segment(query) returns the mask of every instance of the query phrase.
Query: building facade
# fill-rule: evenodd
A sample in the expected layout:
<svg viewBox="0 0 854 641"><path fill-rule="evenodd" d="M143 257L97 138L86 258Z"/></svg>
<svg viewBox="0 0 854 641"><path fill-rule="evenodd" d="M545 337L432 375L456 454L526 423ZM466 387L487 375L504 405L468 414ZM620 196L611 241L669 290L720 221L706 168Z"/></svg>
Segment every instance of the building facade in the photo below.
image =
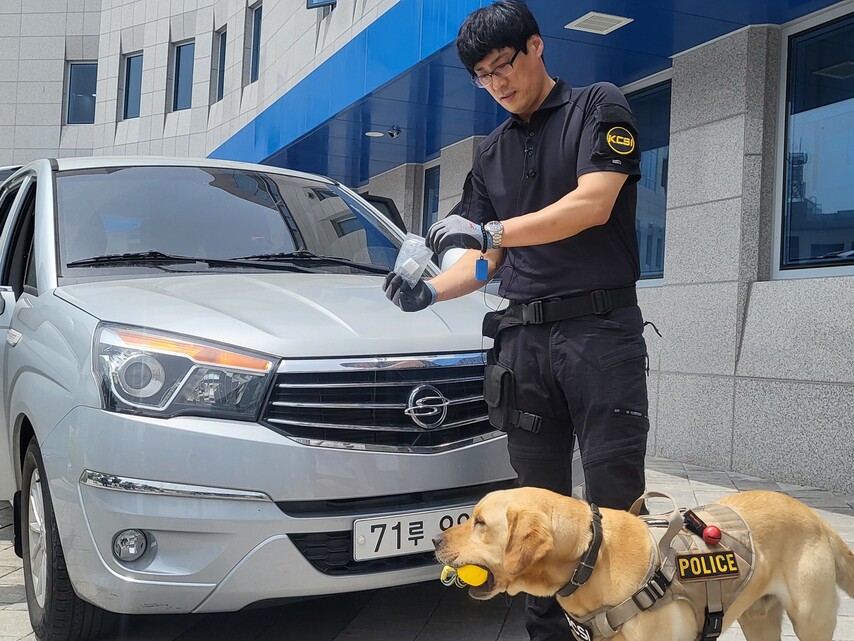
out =
<svg viewBox="0 0 854 641"><path fill-rule="evenodd" d="M643 155L637 232L644 276L639 294L645 317L656 325L645 333L650 352L651 454L849 493L854 491L854 54L854 2L822 0L698 3L681 14L667 2L640 3L628 14L593 33L567 28L590 11L601 13L607 2L590 0L571 4L528 0L544 31L548 69L576 86L603 79L621 86L638 118ZM419 233L457 204L478 141L507 116L472 85L455 56L453 40L461 20L485 0L339 0L334 7L308 8L305 0L43 0L37 3L6 0L0 6L0 165L19 164L37 157L118 154L211 156L268 163L327 174L364 193L393 200L411 231Z"/></svg>

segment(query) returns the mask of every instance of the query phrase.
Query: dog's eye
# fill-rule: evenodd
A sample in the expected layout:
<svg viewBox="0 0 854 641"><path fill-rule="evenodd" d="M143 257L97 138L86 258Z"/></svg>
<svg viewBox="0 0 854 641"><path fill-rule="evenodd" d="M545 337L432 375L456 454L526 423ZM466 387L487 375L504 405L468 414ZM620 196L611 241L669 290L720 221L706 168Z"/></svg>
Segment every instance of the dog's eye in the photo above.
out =
<svg viewBox="0 0 854 641"><path fill-rule="evenodd" d="M480 526L485 525L485 521L481 518L480 517L476 517L474 520L474 524L475 526L482 525Z"/></svg>

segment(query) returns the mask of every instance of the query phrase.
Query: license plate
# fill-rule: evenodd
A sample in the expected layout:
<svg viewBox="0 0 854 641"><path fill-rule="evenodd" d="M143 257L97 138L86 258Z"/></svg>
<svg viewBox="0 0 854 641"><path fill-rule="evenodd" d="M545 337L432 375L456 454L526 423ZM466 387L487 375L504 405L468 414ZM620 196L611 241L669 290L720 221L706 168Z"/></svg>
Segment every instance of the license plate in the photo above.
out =
<svg viewBox="0 0 854 641"><path fill-rule="evenodd" d="M358 561L432 551L434 547L431 539L438 533L469 519L473 505L457 508L445 509L357 520L354 523L353 543L354 559Z"/></svg>

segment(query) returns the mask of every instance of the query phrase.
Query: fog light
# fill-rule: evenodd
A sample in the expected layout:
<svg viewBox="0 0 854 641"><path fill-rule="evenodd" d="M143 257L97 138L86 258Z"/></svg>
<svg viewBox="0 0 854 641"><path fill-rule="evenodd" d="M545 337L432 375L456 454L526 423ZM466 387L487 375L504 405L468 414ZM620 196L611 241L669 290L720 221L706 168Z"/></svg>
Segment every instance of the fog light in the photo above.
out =
<svg viewBox="0 0 854 641"><path fill-rule="evenodd" d="M113 552L115 557L121 561L133 561L139 558L145 551L147 547L147 541L145 535L142 531L134 529L130 529L119 532L114 538L113 545Z"/></svg>

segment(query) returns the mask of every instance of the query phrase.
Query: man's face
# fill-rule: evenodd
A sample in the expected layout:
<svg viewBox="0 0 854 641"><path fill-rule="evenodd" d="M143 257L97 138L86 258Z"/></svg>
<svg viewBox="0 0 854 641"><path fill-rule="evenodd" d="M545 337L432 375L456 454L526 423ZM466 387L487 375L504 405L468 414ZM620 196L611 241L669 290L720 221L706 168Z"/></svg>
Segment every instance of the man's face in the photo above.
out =
<svg viewBox="0 0 854 641"><path fill-rule="evenodd" d="M543 82L546 77L541 58L542 42L537 35L528 40L528 53L520 51L513 62L511 74L506 76L491 76L491 82L486 88L495 100L509 112L526 118L538 108L544 98L543 91ZM511 47L506 47L499 50L494 50L485 56L474 68L475 75L479 76L491 72L501 65L510 62L517 50Z"/></svg>

